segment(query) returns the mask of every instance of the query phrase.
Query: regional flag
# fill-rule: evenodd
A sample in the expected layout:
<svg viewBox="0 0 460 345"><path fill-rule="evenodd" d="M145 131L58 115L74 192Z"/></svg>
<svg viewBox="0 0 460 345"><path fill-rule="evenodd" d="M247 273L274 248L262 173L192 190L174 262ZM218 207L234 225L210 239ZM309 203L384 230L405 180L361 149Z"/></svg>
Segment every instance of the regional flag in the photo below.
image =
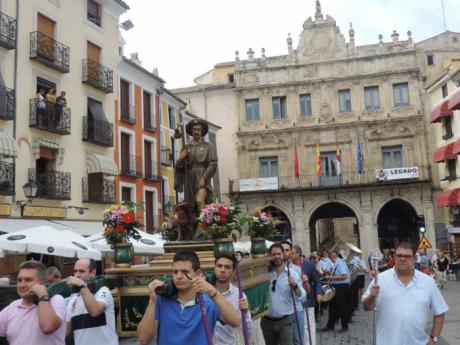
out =
<svg viewBox="0 0 460 345"><path fill-rule="evenodd" d="M357 166L358 174L360 174L361 176L363 169L363 160L361 146L359 137L358 135L358 139L357 156Z"/></svg>
<svg viewBox="0 0 460 345"><path fill-rule="evenodd" d="M295 144L294 151L295 149L294 156L295 154L294 159L295 177L299 177L299 161L297 148L297 144L295 142Z"/></svg>
<svg viewBox="0 0 460 345"><path fill-rule="evenodd" d="M336 172L337 176L341 176L342 172L341 167L341 152L340 150L338 140L336 143Z"/></svg>
<svg viewBox="0 0 460 345"><path fill-rule="evenodd" d="M317 176L321 176L321 161L320 148L319 144L317 144L316 165L316 172Z"/></svg>

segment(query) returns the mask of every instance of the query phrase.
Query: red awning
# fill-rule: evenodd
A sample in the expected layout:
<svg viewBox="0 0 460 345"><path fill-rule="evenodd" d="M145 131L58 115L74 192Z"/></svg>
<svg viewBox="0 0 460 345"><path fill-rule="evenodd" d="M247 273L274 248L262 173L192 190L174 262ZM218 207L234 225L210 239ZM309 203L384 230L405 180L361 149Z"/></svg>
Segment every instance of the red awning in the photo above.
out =
<svg viewBox="0 0 460 345"><path fill-rule="evenodd" d="M460 154L460 139L456 141L455 140L453 147L452 152L455 156L456 155Z"/></svg>
<svg viewBox="0 0 460 345"><path fill-rule="evenodd" d="M455 188L457 189L453 189L445 191L438 196L436 202L437 200L437 207L444 207L458 205L460 204L460 188Z"/></svg>
<svg viewBox="0 0 460 345"><path fill-rule="evenodd" d="M449 117L453 116L453 112L450 110L448 108L449 101L445 101L439 105L432 111L431 116L431 123L440 122L442 117Z"/></svg>
<svg viewBox="0 0 460 345"><path fill-rule="evenodd" d="M455 93L451 95L448 105L448 110L459 110L460 108L460 88L458 89L457 89Z"/></svg>
<svg viewBox="0 0 460 345"><path fill-rule="evenodd" d="M434 163L438 163L447 160L452 160L457 158L456 154L453 154L453 151L454 143L450 143L450 144L444 146L436 150L433 157L433 161Z"/></svg>

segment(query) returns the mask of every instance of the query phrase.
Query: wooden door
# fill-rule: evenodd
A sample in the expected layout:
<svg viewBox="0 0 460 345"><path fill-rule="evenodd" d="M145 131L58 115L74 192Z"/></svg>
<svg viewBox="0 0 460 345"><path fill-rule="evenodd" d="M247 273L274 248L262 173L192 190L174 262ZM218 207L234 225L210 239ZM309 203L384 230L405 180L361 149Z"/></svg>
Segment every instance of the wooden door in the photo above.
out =
<svg viewBox="0 0 460 345"><path fill-rule="evenodd" d="M99 201L103 200L103 173L89 173L88 176L88 197L90 201Z"/></svg>
<svg viewBox="0 0 460 345"><path fill-rule="evenodd" d="M130 169L130 136L129 134L121 133L121 167L122 171L129 171Z"/></svg>
<svg viewBox="0 0 460 345"><path fill-rule="evenodd" d="M94 44L88 41L87 44L87 59L88 57L87 70L88 80L97 83L99 83L100 77L100 65L99 67L100 60L100 56L101 48Z"/></svg>
<svg viewBox="0 0 460 345"><path fill-rule="evenodd" d="M145 218L146 226L145 228L147 232L152 233L153 233L154 227L154 197L154 193L151 191L146 191L145 194Z"/></svg>
<svg viewBox="0 0 460 345"><path fill-rule="evenodd" d="M120 80L120 99L121 117L124 118L129 118L129 102L130 104L129 97L129 83L123 80Z"/></svg>
<svg viewBox="0 0 460 345"><path fill-rule="evenodd" d="M154 126L153 120L152 118L151 103L151 99L152 95L151 94L144 91L143 93L143 97L144 117L144 128L153 128Z"/></svg>
<svg viewBox="0 0 460 345"><path fill-rule="evenodd" d="M54 37L55 22L48 18L40 14L38 14L37 21L37 31L47 36L48 37L53 39Z"/></svg>
<svg viewBox="0 0 460 345"><path fill-rule="evenodd" d="M54 40L53 42L55 27L55 22L48 18L38 13L37 22L37 30L39 33L37 36L37 54L41 57L51 61L55 60L54 59Z"/></svg>
<svg viewBox="0 0 460 345"><path fill-rule="evenodd" d="M145 173L147 178L152 178L153 174L152 166L152 146L151 142L147 141L144 141L144 161Z"/></svg>
<svg viewBox="0 0 460 345"><path fill-rule="evenodd" d="M87 42L87 58L92 60L98 63L100 63L100 56L101 48L98 46L88 41Z"/></svg>

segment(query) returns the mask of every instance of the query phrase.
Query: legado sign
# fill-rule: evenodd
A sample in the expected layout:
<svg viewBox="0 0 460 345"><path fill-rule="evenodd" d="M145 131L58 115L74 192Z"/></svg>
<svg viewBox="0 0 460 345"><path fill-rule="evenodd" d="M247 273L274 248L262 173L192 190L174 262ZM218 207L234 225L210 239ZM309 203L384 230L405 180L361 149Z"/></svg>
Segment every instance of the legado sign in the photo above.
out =
<svg viewBox="0 0 460 345"><path fill-rule="evenodd" d="M405 168L400 168L384 169L376 170L376 178L378 182L386 181L390 180L413 179L419 179L419 171L418 167L407 167L409 168L403 167Z"/></svg>

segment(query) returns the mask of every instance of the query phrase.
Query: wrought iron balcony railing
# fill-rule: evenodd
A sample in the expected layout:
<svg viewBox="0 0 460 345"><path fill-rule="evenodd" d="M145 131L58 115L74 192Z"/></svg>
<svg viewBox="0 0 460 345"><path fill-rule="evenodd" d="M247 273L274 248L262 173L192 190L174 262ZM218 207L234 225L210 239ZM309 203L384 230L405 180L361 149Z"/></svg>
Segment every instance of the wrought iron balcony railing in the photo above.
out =
<svg viewBox="0 0 460 345"><path fill-rule="evenodd" d="M6 195L10 196L15 195L15 164L6 162L0 161L0 195Z"/></svg>
<svg viewBox="0 0 460 345"><path fill-rule="evenodd" d="M121 103L121 114L120 119L124 122L134 125L136 121L135 120L135 106L130 104L125 103Z"/></svg>
<svg viewBox="0 0 460 345"><path fill-rule="evenodd" d="M13 120L15 117L15 90L0 86L0 119L5 120Z"/></svg>
<svg viewBox="0 0 460 345"><path fill-rule="evenodd" d="M144 161L144 179L150 181L156 182L160 182L161 181L162 177L158 172L158 162L156 161Z"/></svg>
<svg viewBox="0 0 460 345"><path fill-rule="evenodd" d="M150 114L144 113L144 129L151 132L156 132L156 127L155 118L154 114Z"/></svg>
<svg viewBox="0 0 460 345"><path fill-rule="evenodd" d="M15 19L5 14L0 12L0 46L1 46L7 49L14 49L16 45L16 27L17 23Z"/></svg>
<svg viewBox="0 0 460 345"><path fill-rule="evenodd" d="M89 59L84 59L83 61L82 82L106 93L113 93L113 71L106 67L93 60Z"/></svg>
<svg viewBox="0 0 460 345"><path fill-rule="evenodd" d="M28 176L30 181L34 181L37 185L38 188L36 197L44 199L65 200L71 200L71 174L66 172L54 171L43 172L36 169L28 169Z"/></svg>
<svg viewBox="0 0 460 345"><path fill-rule="evenodd" d="M40 32L30 32L30 59L34 60L63 73L69 73L70 55L70 48L67 46L51 38Z"/></svg>
<svg viewBox="0 0 460 345"><path fill-rule="evenodd" d="M142 162L141 157L140 157L133 155L128 155L124 156L122 153L121 158L121 165L120 174L124 176L127 176L139 178L142 177Z"/></svg>
<svg viewBox="0 0 460 345"><path fill-rule="evenodd" d="M160 163L163 165L167 166L171 166L172 164L171 150L170 149L163 146L161 146L160 151Z"/></svg>
<svg viewBox="0 0 460 345"><path fill-rule="evenodd" d="M115 180L108 178L104 178L97 183L93 182L90 183L88 177L82 178L82 196L83 202L100 204L109 204L115 202Z"/></svg>
<svg viewBox="0 0 460 345"><path fill-rule="evenodd" d="M88 12L87 13L87 19L94 24L98 26L101 26L101 16L98 16L92 13Z"/></svg>
<svg viewBox="0 0 460 345"><path fill-rule="evenodd" d="M83 125L82 140L95 144L107 147L113 147L113 123L106 121L99 120L95 119L91 120L86 115L83 119Z"/></svg>
<svg viewBox="0 0 460 345"><path fill-rule="evenodd" d="M344 172L339 176L328 176L306 175L302 175L298 177L292 176L278 176L278 190L287 190L333 188L343 188L356 186L371 185L399 184L419 182L427 182L432 180L431 169L428 165L427 167L418 167L418 177L404 177L400 179L390 179L378 178L377 175L376 170L366 170L359 174L355 171L351 172ZM235 192L240 192L239 178L233 180L229 180L229 189L230 193Z"/></svg>
<svg viewBox="0 0 460 345"><path fill-rule="evenodd" d="M63 106L58 106L57 104L45 101L40 101L35 98L30 100L30 108L29 127L35 128L63 135L67 135L71 134L71 109Z"/></svg>

